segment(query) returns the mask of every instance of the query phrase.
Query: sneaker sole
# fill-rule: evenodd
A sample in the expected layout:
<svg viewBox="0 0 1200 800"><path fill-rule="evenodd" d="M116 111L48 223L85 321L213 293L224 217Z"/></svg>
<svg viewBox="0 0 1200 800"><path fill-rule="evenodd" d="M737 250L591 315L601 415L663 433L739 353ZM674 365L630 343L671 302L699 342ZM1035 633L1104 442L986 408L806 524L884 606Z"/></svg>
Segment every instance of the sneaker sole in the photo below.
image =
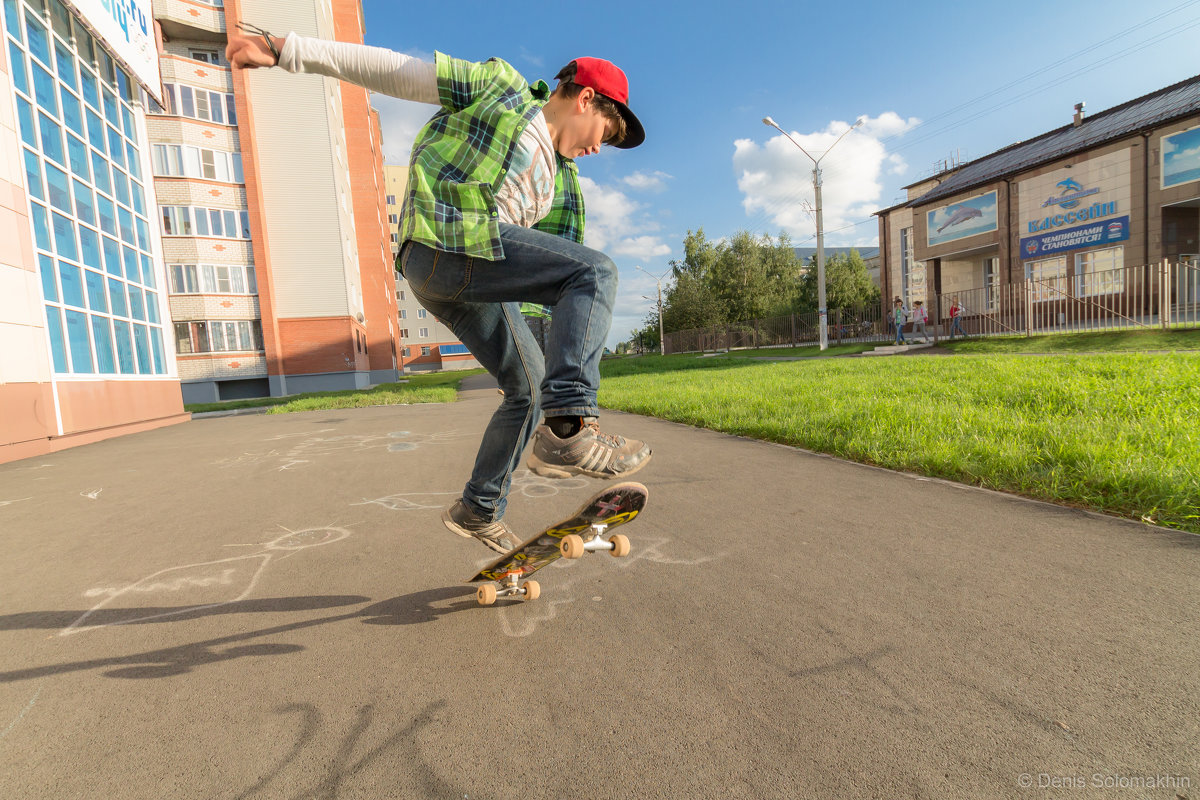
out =
<svg viewBox="0 0 1200 800"><path fill-rule="evenodd" d="M615 474L583 469L572 465L552 465L544 462L532 453L527 460L527 467L536 474L542 477L557 479L562 479L580 475L600 479L622 479L634 474L644 467L652 459L652 451L638 464L630 470Z"/></svg>

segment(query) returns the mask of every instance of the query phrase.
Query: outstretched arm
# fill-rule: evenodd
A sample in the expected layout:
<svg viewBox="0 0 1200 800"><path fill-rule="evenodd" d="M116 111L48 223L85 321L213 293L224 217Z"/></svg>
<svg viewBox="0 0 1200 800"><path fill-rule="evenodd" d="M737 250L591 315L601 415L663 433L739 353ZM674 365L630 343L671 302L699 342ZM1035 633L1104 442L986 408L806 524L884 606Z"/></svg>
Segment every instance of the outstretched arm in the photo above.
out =
<svg viewBox="0 0 1200 800"><path fill-rule="evenodd" d="M245 36L231 32L225 56L234 69L279 66L288 71L319 74L353 83L369 90L413 101L440 104L435 65L406 55L382 48L310 38L291 33L285 38L271 37L271 42L280 55L277 61L264 36Z"/></svg>

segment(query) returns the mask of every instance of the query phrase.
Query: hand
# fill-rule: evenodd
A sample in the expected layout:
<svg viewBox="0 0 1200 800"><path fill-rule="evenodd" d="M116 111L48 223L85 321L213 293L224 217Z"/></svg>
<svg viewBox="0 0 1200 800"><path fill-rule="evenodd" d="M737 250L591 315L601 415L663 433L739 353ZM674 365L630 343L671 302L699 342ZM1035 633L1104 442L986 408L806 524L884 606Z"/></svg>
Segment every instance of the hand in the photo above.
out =
<svg viewBox="0 0 1200 800"><path fill-rule="evenodd" d="M228 44L225 52L228 63L235 69L251 69L261 67L271 67L277 65L277 60L262 36L247 36L231 32L228 36ZM277 49L281 51L284 43L280 38L272 37Z"/></svg>

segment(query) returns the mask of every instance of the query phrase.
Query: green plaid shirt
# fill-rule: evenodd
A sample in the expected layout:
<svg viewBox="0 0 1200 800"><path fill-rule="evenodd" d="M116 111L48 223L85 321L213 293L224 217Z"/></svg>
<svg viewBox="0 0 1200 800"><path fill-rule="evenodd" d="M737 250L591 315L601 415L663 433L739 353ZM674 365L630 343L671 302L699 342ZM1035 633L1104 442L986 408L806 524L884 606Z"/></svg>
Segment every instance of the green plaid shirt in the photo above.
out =
<svg viewBox="0 0 1200 800"><path fill-rule="evenodd" d="M504 259L494 195L506 176L520 135L548 100L551 90L543 80L531 85L509 64L496 58L479 64L436 53L436 64L441 110L422 128L413 147L408 177L408 189L399 224L400 242L416 241L439 250L494 260ZM550 212L534 228L582 243L584 228L584 204L574 161L558 155L554 202Z"/></svg>

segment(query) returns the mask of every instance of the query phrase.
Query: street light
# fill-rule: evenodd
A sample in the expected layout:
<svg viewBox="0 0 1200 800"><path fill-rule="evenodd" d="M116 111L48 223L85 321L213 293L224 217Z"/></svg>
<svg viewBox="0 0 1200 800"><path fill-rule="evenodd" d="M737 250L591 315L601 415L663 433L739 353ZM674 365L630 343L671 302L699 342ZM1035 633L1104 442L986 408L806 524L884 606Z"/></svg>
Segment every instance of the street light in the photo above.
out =
<svg viewBox="0 0 1200 800"><path fill-rule="evenodd" d="M821 178L820 162L841 140L844 136L864 123L866 118L861 117L837 139L821 157L815 159L770 117L763 117L763 123L778 130L794 144L815 164L812 172L815 197L818 280L819 332L820 350L825 351L828 346L827 312L826 303L825 266L823 240Z"/></svg>
<svg viewBox="0 0 1200 800"><path fill-rule="evenodd" d="M634 267L655 279L658 289L658 318L660 338L660 355L665 356L665 341L663 337L662 303L661 280L671 270L669 269L660 277L655 276L640 265Z"/></svg>

